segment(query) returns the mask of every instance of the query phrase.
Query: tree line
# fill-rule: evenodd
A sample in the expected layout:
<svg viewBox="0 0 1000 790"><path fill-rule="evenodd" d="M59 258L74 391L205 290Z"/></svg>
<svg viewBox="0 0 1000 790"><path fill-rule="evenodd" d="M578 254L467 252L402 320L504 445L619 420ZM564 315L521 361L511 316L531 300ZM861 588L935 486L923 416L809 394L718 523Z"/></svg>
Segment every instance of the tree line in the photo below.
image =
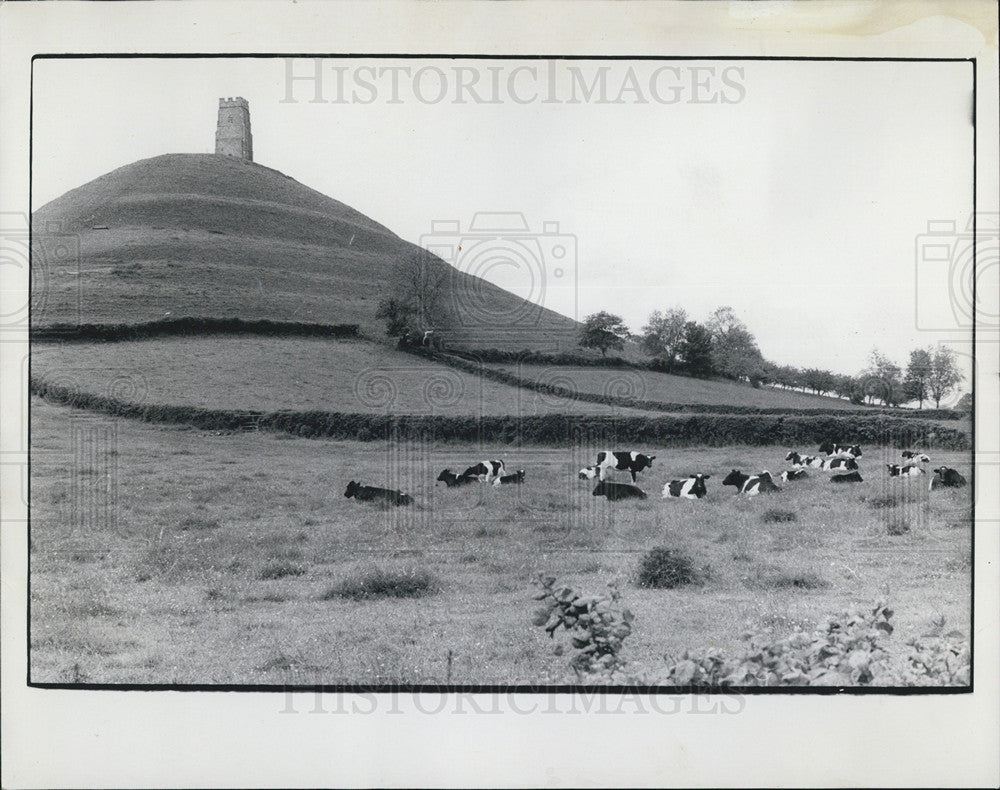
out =
<svg viewBox="0 0 1000 790"><path fill-rule="evenodd" d="M651 313L639 335L632 334L621 317L604 311L587 316L580 331L579 342L582 347L599 350L605 356L609 350L623 351L627 340L635 340L650 358L650 367L667 372L699 377L717 376L749 383L756 388L764 385L809 392L818 395L834 395L858 404L895 406L916 401L920 409L931 400L938 409L941 401L956 392L964 377L959 368L957 354L947 346L919 348L912 351L905 369L877 349L873 349L867 367L855 375L839 374L828 370L777 364L764 358L753 334L729 306L723 306L714 311L704 324L691 320L684 309L677 307ZM958 402L962 408L971 408L971 397L967 396Z"/></svg>

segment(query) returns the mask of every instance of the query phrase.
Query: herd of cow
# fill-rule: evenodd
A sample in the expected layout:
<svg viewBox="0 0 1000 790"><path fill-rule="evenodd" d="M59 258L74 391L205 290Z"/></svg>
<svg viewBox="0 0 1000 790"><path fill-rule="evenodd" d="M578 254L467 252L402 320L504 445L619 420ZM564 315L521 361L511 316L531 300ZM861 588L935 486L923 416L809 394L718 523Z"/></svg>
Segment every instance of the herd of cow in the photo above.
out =
<svg viewBox="0 0 1000 790"><path fill-rule="evenodd" d="M636 485L638 473L650 468L655 458L638 452L602 451L597 454L596 463L579 470L579 479L598 480L592 496L603 496L612 501L633 498L645 499L648 495ZM857 459L863 455L859 445L847 445L825 440L817 449L823 456L804 456L791 449L784 458L793 467L782 472L779 478L784 482L799 481L809 476L806 470L811 468L832 473L830 481L839 484L862 482ZM450 488L475 483L484 483L496 486L524 483L525 469L507 475L503 460L485 460L470 466L460 476L445 468L436 479ZM767 470L748 476L735 468L722 480L722 485L735 487L737 495L754 496L781 490ZM363 485L351 480L344 497L399 506L412 504L413 497L395 490ZM662 499L701 499L707 495L706 482L712 475L698 474L668 481L662 488ZM886 464L889 477L911 478L924 475L931 458L919 451L906 450L901 453L904 464ZM967 481L957 470L947 467L934 468L929 488L965 486ZM629 473L632 484L618 483L605 479L613 472Z"/></svg>

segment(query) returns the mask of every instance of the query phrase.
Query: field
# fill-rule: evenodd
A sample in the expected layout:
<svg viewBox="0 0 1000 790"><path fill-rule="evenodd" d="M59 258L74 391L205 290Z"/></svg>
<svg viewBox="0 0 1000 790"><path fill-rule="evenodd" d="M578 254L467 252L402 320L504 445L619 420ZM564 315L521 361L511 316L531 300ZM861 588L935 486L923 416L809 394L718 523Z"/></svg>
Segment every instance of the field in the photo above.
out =
<svg viewBox="0 0 1000 790"><path fill-rule="evenodd" d="M361 413L477 415L528 415L558 413L593 414L644 414L638 410L580 402L530 391L457 370L369 341L320 338L234 336L221 340L212 336L173 337L118 343L34 344L32 351L32 376L94 394L104 394L127 401L221 409L288 410L322 410Z"/></svg>
<svg viewBox="0 0 1000 790"><path fill-rule="evenodd" d="M834 487L819 472L769 498L744 501L719 485L729 468L782 470L784 447L649 450L658 460L640 479L648 501L612 503L590 496L591 484L575 479L588 454L561 450L334 442L263 433L224 434L106 419L32 399L31 643L32 681L122 683L444 683L532 684L574 682L565 656L556 656L543 630L531 625L536 574L549 573L587 592L600 593L615 579L636 620L624 654L631 671L655 683L665 673L664 655L709 645L738 651L744 630L785 636L849 605L884 597L896 611L894 645L923 633L943 616L949 627L970 633L970 489L927 491L925 479L889 483L882 464L898 453L865 446L862 485ZM635 582L640 555L660 544L683 549L707 572L704 584L670 590L641 589ZM525 485L448 490L433 484L438 470L497 455L527 472ZM337 594L338 586L374 569L407 571L426 586L424 597L353 600ZM347 480L405 489L416 497L413 508L385 510L343 498ZM697 471L711 474L707 500L661 501L662 481ZM935 452L932 460L971 473L968 453Z"/></svg>
<svg viewBox="0 0 1000 790"><path fill-rule="evenodd" d="M706 380L645 370L563 366L553 367L535 365L493 364L488 367L506 371L526 380L561 386L575 392L624 397L668 403L685 403L770 408L848 410L858 410L859 406L839 398L818 396L799 392L769 388L754 388L750 385L719 379Z"/></svg>

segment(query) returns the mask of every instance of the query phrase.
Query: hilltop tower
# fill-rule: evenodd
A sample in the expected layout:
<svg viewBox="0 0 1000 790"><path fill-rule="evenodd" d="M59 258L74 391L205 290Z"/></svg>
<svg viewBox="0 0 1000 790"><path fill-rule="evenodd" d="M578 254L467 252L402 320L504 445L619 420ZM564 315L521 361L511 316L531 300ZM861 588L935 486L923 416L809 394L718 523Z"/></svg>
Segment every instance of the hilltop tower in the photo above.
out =
<svg viewBox="0 0 1000 790"><path fill-rule="evenodd" d="M215 153L219 155L235 156L253 162L253 157L251 128L248 102L242 97L219 98L219 105Z"/></svg>

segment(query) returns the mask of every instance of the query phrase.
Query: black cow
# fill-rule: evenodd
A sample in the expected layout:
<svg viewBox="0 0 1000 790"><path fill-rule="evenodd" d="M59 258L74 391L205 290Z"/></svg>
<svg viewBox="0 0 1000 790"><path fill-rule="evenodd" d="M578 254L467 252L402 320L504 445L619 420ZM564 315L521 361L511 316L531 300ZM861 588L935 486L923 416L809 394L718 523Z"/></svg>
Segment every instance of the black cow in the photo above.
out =
<svg viewBox="0 0 1000 790"><path fill-rule="evenodd" d="M707 491L704 481L710 479L710 475L697 474L681 480L673 480L666 483L663 488L662 493L662 498L676 498L699 499L707 495Z"/></svg>
<svg viewBox="0 0 1000 790"><path fill-rule="evenodd" d="M359 501L378 502L399 506L411 505L413 501L412 496L393 490L363 485L351 480L344 495L347 499L352 497Z"/></svg>
<svg viewBox="0 0 1000 790"><path fill-rule="evenodd" d="M891 464L886 464L889 477L914 477L924 474L924 470L920 467L912 464L903 465Z"/></svg>
<svg viewBox="0 0 1000 790"><path fill-rule="evenodd" d="M634 485L626 484L622 484L606 481L599 481L591 494L594 496L605 496L608 500L615 501L623 499L632 498L647 499L646 493Z"/></svg>
<svg viewBox="0 0 1000 790"><path fill-rule="evenodd" d="M827 471L852 471L860 469L854 458L835 457L824 460L822 468Z"/></svg>
<svg viewBox="0 0 1000 790"><path fill-rule="evenodd" d="M486 460L471 466L462 473L461 477L469 477L477 479L481 482L491 483L495 479L505 474L504 462L501 460Z"/></svg>
<svg viewBox="0 0 1000 790"><path fill-rule="evenodd" d="M957 470L947 467L941 467L933 470L934 475L929 484L929 490L939 487L962 487L966 485L966 479Z"/></svg>
<svg viewBox="0 0 1000 790"><path fill-rule="evenodd" d="M863 482L863 478L861 477L860 473L855 471L847 474L835 474L829 479L834 483L852 483Z"/></svg>
<svg viewBox="0 0 1000 790"><path fill-rule="evenodd" d="M738 470L733 469L722 482L723 486L735 486L737 495L744 493L750 496L755 496L761 493L770 493L780 491L780 487L775 485L769 472L765 470L758 475L751 476L743 474Z"/></svg>
<svg viewBox="0 0 1000 790"><path fill-rule="evenodd" d="M819 446L818 451L825 454L829 457L850 457L857 458L862 456L862 451L859 445L847 445L833 442L832 440L826 440Z"/></svg>
<svg viewBox="0 0 1000 790"><path fill-rule="evenodd" d="M515 473L499 477L494 480L492 485L497 486L505 484L519 484L523 483L525 476L525 469L518 469Z"/></svg>
<svg viewBox="0 0 1000 790"><path fill-rule="evenodd" d="M790 461L795 467L802 467L823 468L823 459L813 456L802 456L796 451L789 451L785 458L786 461Z"/></svg>
<svg viewBox="0 0 1000 790"><path fill-rule="evenodd" d="M655 456L648 456L636 452L600 451L597 455L598 476L601 481L605 480L609 469L620 471L626 471L630 473L633 485L637 479L637 473L651 466Z"/></svg>
<svg viewBox="0 0 1000 790"><path fill-rule="evenodd" d="M782 472L780 476L783 482L801 480L809 477L808 472L804 469L798 469L786 470Z"/></svg>
<svg viewBox="0 0 1000 790"><path fill-rule="evenodd" d="M438 475L437 482L444 482L449 488L469 484L474 482L478 482L478 478L455 475L451 470L446 468Z"/></svg>

